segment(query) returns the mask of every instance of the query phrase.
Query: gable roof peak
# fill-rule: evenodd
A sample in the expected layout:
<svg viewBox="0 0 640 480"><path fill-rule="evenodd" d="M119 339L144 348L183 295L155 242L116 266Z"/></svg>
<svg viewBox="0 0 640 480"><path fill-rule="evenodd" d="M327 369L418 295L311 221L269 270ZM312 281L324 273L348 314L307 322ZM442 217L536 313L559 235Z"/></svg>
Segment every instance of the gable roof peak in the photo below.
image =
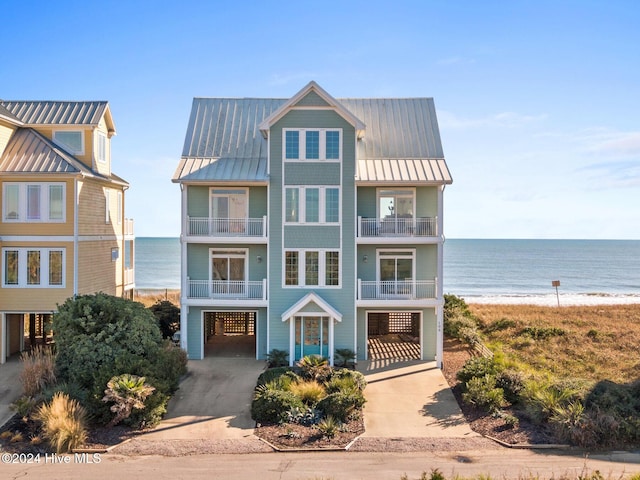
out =
<svg viewBox="0 0 640 480"><path fill-rule="evenodd" d="M321 98L341 116L348 122L353 125L358 133L358 137L362 136L366 125L325 90L316 82L312 80L274 112L266 118L259 124L259 128L264 138L267 138L269 128L281 118L294 106L302 99L311 92L316 93Z"/></svg>

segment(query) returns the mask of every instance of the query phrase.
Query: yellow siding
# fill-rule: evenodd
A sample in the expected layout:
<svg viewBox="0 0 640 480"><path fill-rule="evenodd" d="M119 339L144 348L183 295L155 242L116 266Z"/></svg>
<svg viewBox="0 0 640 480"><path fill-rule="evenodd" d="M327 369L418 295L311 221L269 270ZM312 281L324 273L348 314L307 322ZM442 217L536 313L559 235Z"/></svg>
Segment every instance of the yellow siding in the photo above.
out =
<svg viewBox="0 0 640 480"><path fill-rule="evenodd" d="M121 295L122 291L123 277L123 249L122 241L118 242L114 240L102 240L100 241L84 241L79 243L79 261L78 282L79 294L88 294L98 292L103 292L112 295ZM112 261L112 248L119 248L119 257L117 261Z"/></svg>
<svg viewBox="0 0 640 480"><path fill-rule="evenodd" d="M3 124L0 120L0 155L1 157L12 135L15 130L15 127L10 126Z"/></svg>
<svg viewBox="0 0 640 480"><path fill-rule="evenodd" d="M61 236L59 235L69 236L73 235L74 227L74 178L62 178L59 176L38 174L38 175L11 176L10 178L4 177L2 183L6 181L17 182L64 182L66 186L65 222L61 223L53 223L27 222L23 223L3 222L0 217L0 235L19 235L23 236L30 235ZM0 212L2 212L2 207L3 195L0 195Z"/></svg>
<svg viewBox="0 0 640 480"><path fill-rule="evenodd" d="M87 180L83 182L80 188L79 215L79 235L99 235L103 236L110 235L123 235L123 224L117 224L117 192L121 191L124 200L124 191L120 188L111 188L99 183ZM106 191L109 190L109 196L110 222L106 223Z"/></svg>
<svg viewBox="0 0 640 480"><path fill-rule="evenodd" d="M94 133L94 148L93 153L95 161L94 164L95 170L102 174L107 176L111 174L111 164L110 160L111 156L110 139L108 135L108 131L106 123L104 117L103 117L100 122L97 129ZM106 141L106 149L105 153L106 161L102 162L97 161L98 155L98 139L97 141L98 132L104 134Z"/></svg>
<svg viewBox="0 0 640 480"><path fill-rule="evenodd" d="M53 134L54 130L83 131L84 143L84 152L82 155L74 154L74 157L82 162L89 168L93 168L93 150L94 152L93 132L92 128L84 126L78 125L67 128L53 127L42 127L38 126L32 127L48 139L53 140Z"/></svg>

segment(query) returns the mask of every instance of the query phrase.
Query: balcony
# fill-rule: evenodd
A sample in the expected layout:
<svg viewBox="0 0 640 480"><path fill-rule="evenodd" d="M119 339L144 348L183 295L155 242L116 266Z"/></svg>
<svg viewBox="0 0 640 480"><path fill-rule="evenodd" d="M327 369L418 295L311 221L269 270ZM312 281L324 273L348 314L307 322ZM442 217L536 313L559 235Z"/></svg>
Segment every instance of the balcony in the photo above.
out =
<svg viewBox="0 0 640 480"><path fill-rule="evenodd" d="M134 220L132 219L125 218L124 223L124 235L128 237L133 237L134 235Z"/></svg>
<svg viewBox="0 0 640 480"><path fill-rule="evenodd" d="M436 295L437 291L436 286L437 280L403 280L381 281L363 281L358 278L358 285L357 300L378 301L412 301L431 300L436 299Z"/></svg>
<svg viewBox="0 0 640 480"><path fill-rule="evenodd" d="M383 219L358 217L358 239L375 239L404 238L432 238L438 236L437 221L437 217L397 218L385 218Z"/></svg>
<svg viewBox="0 0 640 480"><path fill-rule="evenodd" d="M245 239L248 241L256 240L261 241L266 241L267 235L267 216L260 218L222 218L200 217L187 217L187 236L194 237L219 238L223 240L228 240L231 238Z"/></svg>
<svg viewBox="0 0 640 480"><path fill-rule="evenodd" d="M222 303L232 303L236 301L241 301L245 305L247 300L267 301L267 283L266 278L260 281L204 280L189 280L187 284L188 290L187 299L204 299L222 301Z"/></svg>

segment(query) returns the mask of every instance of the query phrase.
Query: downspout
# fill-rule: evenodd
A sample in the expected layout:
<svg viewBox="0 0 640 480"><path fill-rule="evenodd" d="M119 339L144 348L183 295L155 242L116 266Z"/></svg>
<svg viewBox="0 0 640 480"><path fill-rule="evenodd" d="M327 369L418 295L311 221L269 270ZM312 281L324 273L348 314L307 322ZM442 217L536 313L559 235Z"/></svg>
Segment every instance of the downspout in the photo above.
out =
<svg viewBox="0 0 640 480"><path fill-rule="evenodd" d="M181 194L181 207L182 215L180 243L181 243L181 301L180 330L180 344L181 348L188 352L187 331L188 313L189 315L189 307L186 302L187 294L187 275L186 234L186 226L188 221L187 217L186 198L187 193L184 184L180 182Z"/></svg>

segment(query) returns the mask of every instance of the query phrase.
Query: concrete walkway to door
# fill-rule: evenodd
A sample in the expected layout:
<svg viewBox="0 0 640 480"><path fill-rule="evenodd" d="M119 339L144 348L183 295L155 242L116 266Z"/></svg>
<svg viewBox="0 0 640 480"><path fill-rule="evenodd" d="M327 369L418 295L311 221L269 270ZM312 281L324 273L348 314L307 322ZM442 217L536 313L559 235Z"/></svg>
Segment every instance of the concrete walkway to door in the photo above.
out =
<svg viewBox="0 0 640 480"><path fill-rule="evenodd" d="M450 437L467 438L478 437L465 420L445 378L434 362L414 361L394 362L387 359L360 362L357 369L364 374L368 383L364 393L367 401L364 412L365 430L363 437L397 438L408 437L438 438Z"/></svg>
<svg viewBox="0 0 640 480"><path fill-rule="evenodd" d="M266 367L265 361L244 357L227 358L216 356L209 356L202 360L188 361L188 376L183 379L178 390L169 402L168 413L157 428L139 438L143 440L240 439L252 436L255 425L249 414L253 391L258 376Z"/></svg>

